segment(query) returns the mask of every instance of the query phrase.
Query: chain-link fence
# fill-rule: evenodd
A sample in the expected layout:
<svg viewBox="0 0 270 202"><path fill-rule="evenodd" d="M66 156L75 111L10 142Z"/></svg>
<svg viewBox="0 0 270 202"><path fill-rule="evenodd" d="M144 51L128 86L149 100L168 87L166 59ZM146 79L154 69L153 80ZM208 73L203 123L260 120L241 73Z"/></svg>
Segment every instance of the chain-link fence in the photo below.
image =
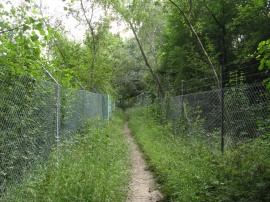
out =
<svg viewBox="0 0 270 202"><path fill-rule="evenodd" d="M229 87L222 90L216 90L194 93L178 96L168 98L161 101L160 104L162 112L167 118L173 122L174 130L178 135L187 135L196 139L200 138L207 141L210 146L223 151L229 148L232 148L244 142L249 139L257 137L264 134L270 133L270 96L269 91L264 83L259 83L250 85L244 84L237 87Z"/></svg>
<svg viewBox="0 0 270 202"><path fill-rule="evenodd" d="M8 188L13 186L21 181L25 175L35 170L40 163L46 162L52 149L64 140L71 139L81 126L85 120L91 118L103 121L109 117L112 108L109 96L95 93L91 93L84 90L77 90L65 88L54 82L42 81L38 81L33 78L25 76L10 76L0 74L0 199Z"/></svg>
<svg viewBox="0 0 270 202"><path fill-rule="evenodd" d="M171 97L166 101L162 101L162 108L164 109L167 116L174 124L175 131L179 134L187 134L192 137L198 138L209 139L212 146L220 147L223 150L229 147L233 147L247 139L253 138L270 132L270 95L267 90L265 84L259 83L260 84L244 85L236 87L225 88L222 90L216 90L203 92L199 92L175 97Z"/></svg>

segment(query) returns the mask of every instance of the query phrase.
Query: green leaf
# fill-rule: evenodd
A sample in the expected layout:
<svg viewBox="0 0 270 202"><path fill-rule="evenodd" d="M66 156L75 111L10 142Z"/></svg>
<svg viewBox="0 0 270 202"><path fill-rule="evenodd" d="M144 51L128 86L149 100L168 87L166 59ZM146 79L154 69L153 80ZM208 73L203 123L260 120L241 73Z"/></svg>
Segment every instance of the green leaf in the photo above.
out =
<svg viewBox="0 0 270 202"><path fill-rule="evenodd" d="M35 45L39 46L40 44L40 43L37 39L35 42Z"/></svg>
<svg viewBox="0 0 270 202"><path fill-rule="evenodd" d="M264 41L263 41L259 43L258 48L259 49L267 43Z"/></svg>
<svg viewBox="0 0 270 202"><path fill-rule="evenodd" d="M267 60L266 63L267 67L270 68L270 60Z"/></svg>
<svg viewBox="0 0 270 202"><path fill-rule="evenodd" d="M15 15L15 9L13 8L10 10L12 15Z"/></svg>
<svg viewBox="0 0 270 202"><path fill-rule="evenodd" d="M54 30L52 28L48 28L48 31L49 35L53 35L54 34Z"/></svg>
<svg viewBox="0 0 270 202"><path fill-rule="evenodd" d="M43 24L42 23L38 23L36 26L36 29L40 31L41 30L43 29Z"/></svg>
<svg viewBox="0 0 270 202"><path fill-rule="evenodd" d="M33 35L30 37L33 42L37 41L39 38L36 34L34 35Z"/></svg>
<svg viewBox="0 0 270 202"><path fill-rule="evenodd" d="M29 19L31 23L35 23L36 21L34 18L30 17Z"/></svg>
<svg viewBox="0 0 270 202"><path fill-rule="evenodd" d="M27 50L31 49L30 48L30 45L28 43L24 45L24 49Z"/></svg>
<svg viewBox="0 0 270 202"><path fill-rule="evenodd" d="M23 31L25 31L31 29L31 27L26 24L24 25L23 26Z"/></svg>
<svg viewBox="0 0 270 202"><path fill-rule="evenodd" d="M36 11L36 9L35 9L31 11L33 12L32 13L36 15L39 13Z"/></svg>
<svg viewBox="0 0 270 202"><path fill-rule="evenodd" d="M51 40L50 39L50 35L47 35L43 38L47 41Z"/></svg>
<svg viewBox="0 0 270 202"><path fill-rule="evenodd" d="M268 89L270 89L270 83L269 81L266 87Z"/></svg>
<svg viewBox="0 0 270 202"><path fill-rule="evenodd" d="M264 68L264 61L261 60L260 65L258 69L261 70L265 69Z"/></svg>
<svg viewBox="0 0 270 202"><path fill-rule="evenodd" d="M42 30L38 30L40 34L40 35L45 36L46 36L46 34L45 30L41 29Z"/></svg>

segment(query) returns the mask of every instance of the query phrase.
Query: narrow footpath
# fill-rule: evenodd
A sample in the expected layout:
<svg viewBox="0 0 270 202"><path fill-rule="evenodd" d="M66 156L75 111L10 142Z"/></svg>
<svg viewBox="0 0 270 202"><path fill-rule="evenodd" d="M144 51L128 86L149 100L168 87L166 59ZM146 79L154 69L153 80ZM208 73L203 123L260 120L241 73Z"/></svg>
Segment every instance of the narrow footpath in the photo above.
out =
<svg viewBox="0 0 270 202"><path fill-rule="evenodd" d="M157 189L157 185L151 173L147 168L145 160L143 159L143 155L131 134L130 130L128 127L128 123L126 123L125 128L125 137L127 141L128 141L130 145L131 151L130 159L132 167L131 174L131 181L129 185L130 192L128 198L127 202L156 202L161 201L162 197L162 195Z"/></svg>

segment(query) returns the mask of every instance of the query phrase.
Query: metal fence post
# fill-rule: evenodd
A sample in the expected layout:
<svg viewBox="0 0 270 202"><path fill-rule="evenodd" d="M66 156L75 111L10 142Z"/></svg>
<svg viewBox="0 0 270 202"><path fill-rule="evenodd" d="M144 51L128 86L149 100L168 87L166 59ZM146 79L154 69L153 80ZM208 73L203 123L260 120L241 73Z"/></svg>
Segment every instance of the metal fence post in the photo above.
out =
<svg viewBox="0 0 270 202"><path fill-rule="evenodd" d="M102 122L104 122L105 118L104 112L105 102L104 95L103 94L99 95L101 96L101 103L102 117Z"/></svg>
<svg viewBox="0 0 270 202"><path fill-rule="evenodd" d="M86 91L84 86L79 82L77 78L75 78L74 81L76 82L83 92L82 108L82 119L83 121L86 115L85 114L85 103L86 105L85 95Z"/></svg>
<svg viewBox="0 0 270 202"><path fill-rule="evenodd" d="M57 148L59 147L59 143L60 139L59 141L60 131L60 86L57 82L56 85L56 94L55 92L56 96L56 142Z"/></svg>
<svg viewBox="0 0 270 202"><path fill-rule="evenodd" d="M107 108L108 118L107 116L108 120L108 124L109 124L110 112L110 107L111 109L110 104L110 97L108 94L107 98L108 98Z"/></svg>
<svg viewBox="0 0 270 202"><path fill-rule="evenodd" d="M220 85L221 101L221 152L224 153L224 98L223 83L223 68L221 65L220 70L220 79L221 85Z"/></svg>
<svg viewBox="0 0 270 202"><path fill-rule="evenodd" d="M187 115L185 110L184 97L184 80L181 81L182 86L182 90L181 101L182 108L183 118L184 116L187 122L188 127L188 131L190 138L192 135L191 126Z"/></svg>
<svg viewBox="0 0 270 202"><path fill-rule="evenodd" d="M50 73L49 71L48 71L44 68L43 68L45 72L49 79L50 78L55 84L55 88L56 104L56 144L57 148L59 147L60 127L60 85L56 80Z"/></svg>
<svg viewBox="0 0 270 202"><path fill-rule="evenodd" d="M85 97L85 93L86 93L84 89L83 92L83 98L82 103L83 101L82 106L82 119L84 120L86 116L86 112L85 108L86 102Z"/></svg>
<svg viewBox="0 0 270 202"><path fill-rule="evenodd" d="M181 83L181 103L182 111L184 114L184 97L183 99L184 93L184 80L182 80Z"/></svg>

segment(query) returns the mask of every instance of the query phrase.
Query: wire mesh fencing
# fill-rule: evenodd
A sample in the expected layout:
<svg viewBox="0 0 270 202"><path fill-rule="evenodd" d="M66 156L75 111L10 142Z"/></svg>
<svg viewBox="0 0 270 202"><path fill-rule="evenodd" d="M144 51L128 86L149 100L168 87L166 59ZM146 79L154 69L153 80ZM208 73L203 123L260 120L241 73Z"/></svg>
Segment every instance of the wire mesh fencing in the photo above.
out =
<svg viewBox="0 0 270 202"><path fill-rule="evenodd" d="M178 96L168 98L161 101L160 104L162 112L173 124L175 133L181 136L185 135L193 138L207 140L209 146L223 151L243 143L248 139L255 138L261 135L270 133L270 95L265 84L261 83L249 85L243 84L237 87L229 87L222 90L216 90L194 93Z"/></svg>
<svg viewBox="0 0 270 202"><path fill-rule="evenodd" d="M268 89L266 89L266 85L261 83L261 84L242 85L242 86L230 88L225 88L223 92L224 94L224 111L223 109L224 125L223 123L224 131L223 133L224 137L224 144L225 148L234 146L235 144L240 143L246 140L251 138L255 138L261 135L268 134L270 133L270 95Z"/></svg>
<svg viewBox="0 0 270 202"><path fill-rule="evenodd" d="M21 182L25 175L35 170L39 164L46 162L53 148L65 140L72 139L85 120L91 118L103 121L109 118L112 109L112 105L108 95L88 92L84 90L76 90L63 87L56 83L45 81L41 81L25 76L10 76L0 74L0 200L3 196L7 189Z"/></svg>

